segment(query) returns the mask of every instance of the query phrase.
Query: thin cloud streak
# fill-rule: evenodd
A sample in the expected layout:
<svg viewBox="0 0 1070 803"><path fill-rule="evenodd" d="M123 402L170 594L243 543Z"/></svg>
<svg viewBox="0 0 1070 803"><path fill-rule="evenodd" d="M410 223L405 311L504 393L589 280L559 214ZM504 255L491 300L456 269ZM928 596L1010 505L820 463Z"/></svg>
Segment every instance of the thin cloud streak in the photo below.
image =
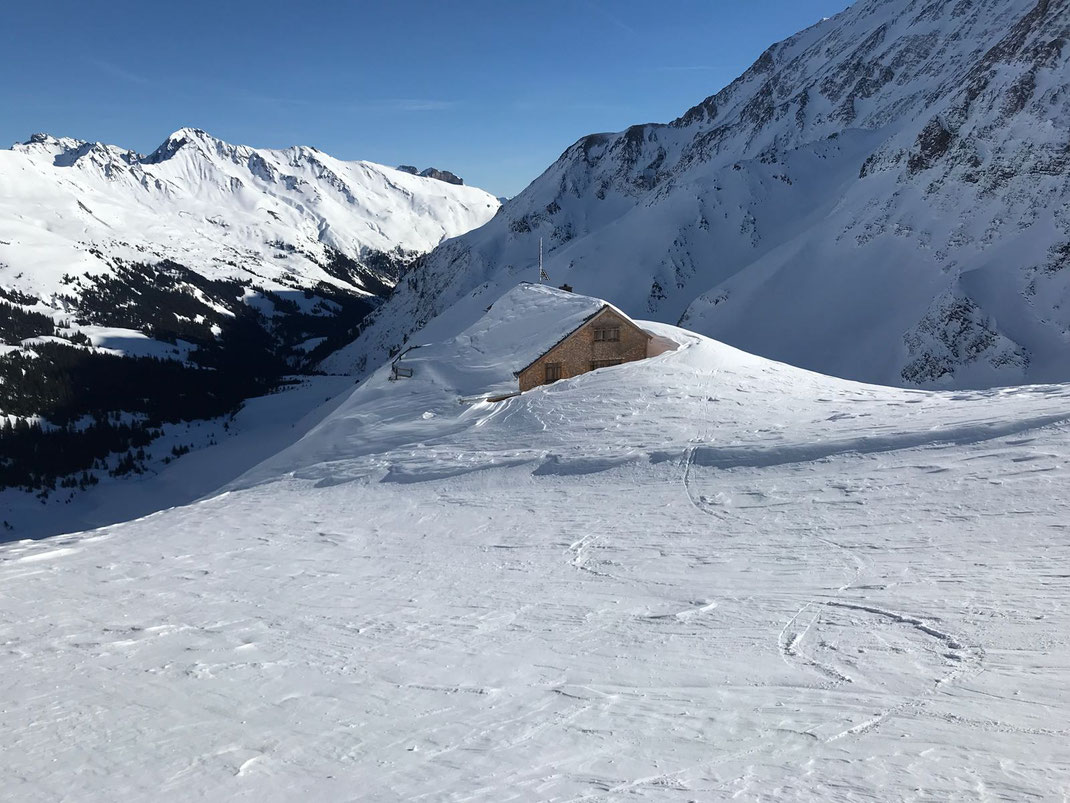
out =
<svg viewBox="0 0 1070 803"><path fill-rule="evenodd" d="M271 96L243 93L244 99L253 103L333 110L339 112L362 112L385 113L397 112L410 113L444 111L458 107L460 104L454 101L414 98L394 98L364 101L360 100L324 99L301 97L289 97Z"/></svg>
<svg viewBox="0 0 1070 803"><path fill-rule="evenodd" d="M558 102L547 100L532 101L526 100L514 101L511 105L514 110L520 112L539 112L561 110L582 111L619 112L631 112L633 108L632 104L618 104L593 101L589 102L584 101Z"/></svg>
<svg viewBox="0 0 1070 803"><path fill-rule="evenodd" d="M676 66L668 65L652 67L651 72L696 72L719 71L731 68L729 65L682 65Z"/></svg>
<svg viewBox="0 0 1070 803"><path fill-rule="evenodd" d="M588 5L615 26L633 36L638 37L638 32L632 27L623 21L620 17L613 13L596 0L588 0Z"/></svg>
<svg viewBox="0 0 1070 803"><path fill-rule="evenodd" d="M426 111L439 111L455 108L458 104L452 101L433 100L423 99L394 99L386 102L387 105L398 111L419 112Z"/></svg>
<svg viewBox="0 0 1070 803"><path fill-rule="evenodd" d="M120 66L110 62L98 59L92 59L88 62L99 70L129 83L140 85L147 85L151 83L149 79L142 75L130 71Z"/></svg>

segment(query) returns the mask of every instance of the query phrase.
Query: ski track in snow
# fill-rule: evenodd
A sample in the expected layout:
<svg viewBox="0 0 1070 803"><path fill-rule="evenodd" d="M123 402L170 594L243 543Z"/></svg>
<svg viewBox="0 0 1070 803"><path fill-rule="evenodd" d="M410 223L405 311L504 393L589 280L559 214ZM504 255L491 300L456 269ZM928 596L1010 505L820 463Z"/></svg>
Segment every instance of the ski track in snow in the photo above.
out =
<svg viewBox="0 0 1070 803"><path fill-rule="evenodd" d="M902 613L842 601L867 570L867 564L856 551L814 532L807 532L805 536L829 548L832 555L842 559L851 577L824 598L810 598L794 613L777 635L777 643L782 658L789 667L796 663L819 674L825 687L855 683L851 675L836 666L809 655L802 649L804 639L819 639L824 625L841 623L829 623L829 608L865 613L911 628L934 639L949 650L945 655L952 665L948 672L935 680L933 687L902 701L890 708L879 710L869 719L826 737L824 741L833 742L846 737L862 735L882 725L890 718L910 708L917 707L936 689L968 672L981 672L982 647L977 646L965 647L954 637L937 629L921 619ZM720 520L725 518L706 503L706 497L696 495L691 489L691 477L697 449L702 448L702 440L687 448L683 463L683 487L690 504L701 512ZM769 466L812 461L845 453L825 445L802 451L813 456L794 459L800 450L789 450L789 459L779 460L772 456L759 464ZM1065 421L1065 416L1050 416L1032 424L1012 424L999 430L999 435L1013 433ZM909 438L888 441L889 451L898 451L911 446ZM856 618L846 626L864 628L872 625L864 619ZM963 435L943 436L942 441L963 442ZM848 418L847 414L834 414L829 420ZM744 461L740 465L749 465L754 461ZM710 420L707 403L706 421ZM995 437L989 431L984 437Z"/></svg>
<svg viewBox="0 0 1070 803"><path fill-rule="evenodd" d="M777 366L667 327L683 344L677 353L593 373L493 405L436 401L428 384L369 381L293 446L217 496L97 531L0 545L0 731L6 735L0 799L322 799L503 800L918 799L1058 799L1070 793L1070 703L1063 691L1070 668L1070 542L1070 431L1066 385L933 395L857 385Z"/></svg>

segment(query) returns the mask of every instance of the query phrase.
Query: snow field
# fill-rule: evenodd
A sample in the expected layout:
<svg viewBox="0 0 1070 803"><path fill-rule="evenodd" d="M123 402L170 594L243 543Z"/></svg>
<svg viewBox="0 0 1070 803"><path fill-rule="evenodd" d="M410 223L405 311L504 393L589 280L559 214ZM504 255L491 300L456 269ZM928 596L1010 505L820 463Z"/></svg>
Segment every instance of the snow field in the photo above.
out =
<svg viewBox="0 0 1070 803"><path fill-rule="evenodd" d="M306 436L214 498L101 530L0 547L0 728L12 736L1 760L7 799L114 798L211 799L655 800L740 799L1057 799L1070 793L1069 712L1062 681L1070 667L1070 616L1065 605L1070 431L1066 385L939 395L863 386L771 363L670 327L654 327L682 344L678 352L577 377L495 405L460 405L442 384L372 377Z"/></svg>

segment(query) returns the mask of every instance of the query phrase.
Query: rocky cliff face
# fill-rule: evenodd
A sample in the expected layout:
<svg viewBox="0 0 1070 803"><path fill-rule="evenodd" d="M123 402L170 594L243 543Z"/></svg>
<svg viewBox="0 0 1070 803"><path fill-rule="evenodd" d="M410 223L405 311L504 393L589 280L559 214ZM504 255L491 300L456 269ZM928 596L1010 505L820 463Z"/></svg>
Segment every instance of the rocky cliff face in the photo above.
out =
<svg viewBox="0 0 1070 803"><path fill-rule="evenodd" d="M430 166L419 174L423 177L427 177L439 180L449 184L458 185L463 185L463 180L448 170L440 170Z"/></svg>
<svg viewBox="0 0 1070 803"><path fill-rule="evenodd" d="M399 165L397 169L410 174L428 178L432 178L449 184L458 185L464 185L463 180L450 171L446 170L441 170L434 167L428 167L421 171L413 165Z"/></svg>
<svg viewBox="0 0 1070 803"><path fill-rule="evenodd" d="M1070 315L1068 187L1070 107L1070 14L1066 0L864 0L767 50L739 79L668 124L647 124L580 139L486 226L442 245L410 272L358 342L332 362L354 368L375 362L455 302L476 311L523 278L534 279L539 239L544 241L550 280L612 300L633 315L682 324L752 352L833 374L882 383L965 386L1070 379Z"/></svg>

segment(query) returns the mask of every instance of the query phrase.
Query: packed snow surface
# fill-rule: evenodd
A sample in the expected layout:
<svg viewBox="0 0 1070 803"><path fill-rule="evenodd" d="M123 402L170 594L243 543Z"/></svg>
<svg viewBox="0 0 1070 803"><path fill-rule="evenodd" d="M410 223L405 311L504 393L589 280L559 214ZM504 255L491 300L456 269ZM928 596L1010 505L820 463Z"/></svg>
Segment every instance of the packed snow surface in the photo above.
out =
<svg viewBox="0 0 1070 803"><path fill-rule="evenodd" d="M501 800L930 799L1057 799L1070 794L1069 539L1070 385L1051 385L956 393L897 390L833 379L752 356L668 325L642 324L681 345L676 351L556 383L495 404L466 402L445 371L390 382L387 368L372 375L306 436L214 497L118 526L0 547L0 774L6 799L309 800L344 799ZM442 360L475 360L458 337L437 347Z"/></svg>

